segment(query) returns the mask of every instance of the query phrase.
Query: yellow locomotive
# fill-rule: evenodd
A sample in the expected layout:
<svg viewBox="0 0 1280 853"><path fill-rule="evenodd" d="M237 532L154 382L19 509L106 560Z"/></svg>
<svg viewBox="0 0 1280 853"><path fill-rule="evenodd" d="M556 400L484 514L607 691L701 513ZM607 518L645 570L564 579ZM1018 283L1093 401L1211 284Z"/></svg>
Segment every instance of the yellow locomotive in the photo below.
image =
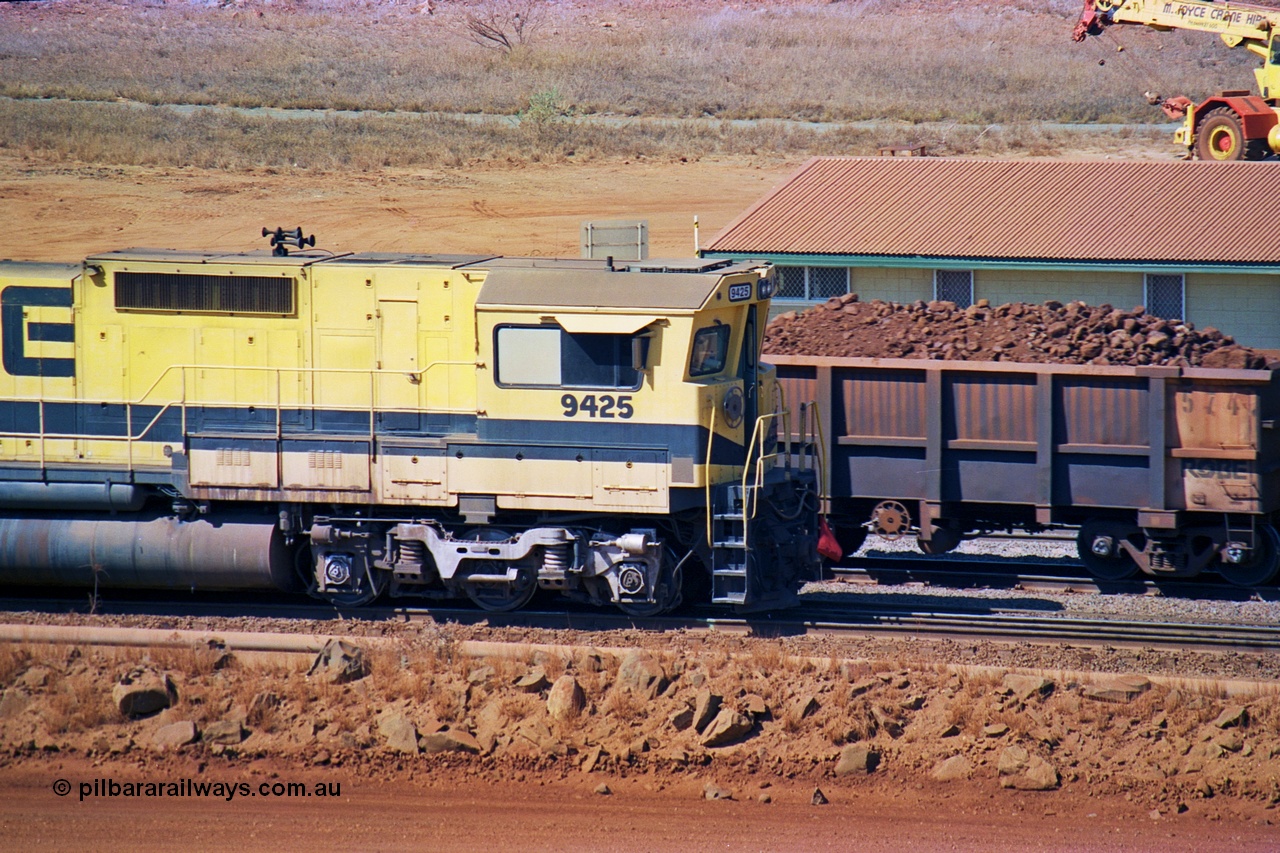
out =
<svg viewBox="0 0 1280 853"><path fill-rule="evenodd" d="M767 265L704 259L638 262L420 254L331 254L296 232L266 232L276 249L233 254L143 249L103 253L76 265L0 261L0 581L13 584L90 584L181 589L297 589L343 604L363 604L381 595L468 596L484 609L523 607L539 588L642 615L667 611L692 589L715 602L754 609L785 604L817 567L817 478L777 447L782 419L773 369L758 360L774 279Z"/></svg>

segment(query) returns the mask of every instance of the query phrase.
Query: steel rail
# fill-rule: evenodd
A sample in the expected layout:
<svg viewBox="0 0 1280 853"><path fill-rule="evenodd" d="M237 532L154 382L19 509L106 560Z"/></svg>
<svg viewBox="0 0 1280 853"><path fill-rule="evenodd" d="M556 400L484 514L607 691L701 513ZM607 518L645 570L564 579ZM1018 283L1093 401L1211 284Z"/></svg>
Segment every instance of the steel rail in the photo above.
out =
<svg viewBox="0 0 1280 853"><path fill-rule="evenodd" d="M1159 578L1142 575L1120 581L1102 581L1084 574L1070 574L1083 568L1077 564L1058 566L1037 561L996 560L987 562L980 559L950 562L922 556L918 557L860 559L858 566L838 566L831 569L834 579L854 584L881 585L907 583L921 583L951 588L1014 588L1055 592L1082 592L1108 594L1162 595L1173 597L1237 601L1255 600L1280 601L1280 587L1273 585L1249 588L1203 578Z"/></svg>
<svg viewBox="0 0 1280 853"><path fill-rule="evenodd" d="M810 602L790 611L753 615L728 615L702 607L689 614L643 618L589 608L554 611L527 610L505 613L450 607L371 607L341 610L324 604L278 604L138 602L117 601L97 611L104 615L141 614L146 615L273 618L295 620L357 619L370 622L449 623L496 628L532 628L586 632L625 630L660 631L705 631L771 637L812 635L861 636L955 637L1006 642L1056 642L1087 646L1135 646L1175 650L1200 650L1280 653L1280 626L1238 625L1224 623L1120 621L1113 618L1087 618L1002 612L950 612L864 602L852 603ZM68 612L66 599L0 599L0 611ZM957 609L966 606L960 598Z"/></svg>

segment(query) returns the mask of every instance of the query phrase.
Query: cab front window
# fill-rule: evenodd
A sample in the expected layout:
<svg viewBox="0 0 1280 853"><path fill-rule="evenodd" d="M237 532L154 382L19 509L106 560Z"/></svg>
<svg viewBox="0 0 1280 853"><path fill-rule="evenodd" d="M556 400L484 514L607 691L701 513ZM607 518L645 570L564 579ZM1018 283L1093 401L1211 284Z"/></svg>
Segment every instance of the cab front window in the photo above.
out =
<svg viewBox="0 0 1280 853"><path fill-rule="evenodd" d="M711 375L723 371L726 365L726 356L728 349L730 327L721 323L698 330L695 334L689 371L691 377Z"/></svg>

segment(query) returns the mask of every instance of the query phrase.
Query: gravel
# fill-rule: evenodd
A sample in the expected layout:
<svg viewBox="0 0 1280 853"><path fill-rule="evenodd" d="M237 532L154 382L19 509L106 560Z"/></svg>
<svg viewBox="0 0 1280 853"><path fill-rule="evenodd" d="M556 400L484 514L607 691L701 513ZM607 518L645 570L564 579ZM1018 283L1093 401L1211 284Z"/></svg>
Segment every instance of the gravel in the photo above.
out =
<svg viewBox="0 0 1280 853"><path fill-rule="evenodd" d="M1263 596L1280 599L1280 592L1273 588L1254 595L1249 601L1228 600L1209 588L1195 591L1204 598L1169 597L1153 586L1146 594L1095 593L1082 591L1050 591L1026 588L963 588L914 582L903 584L856 585L840 581L808 584L802 593L813 600L838 601L853 596L892 596L895 603L926 607L942 599L972 599L977 606L985 602L1001 602L992 609L1001 612L1033 612L1041 617L1080 618L1111 616L1133 621L1212 623L1270 626L1280 625L1280 600L1265 600ZM974 563L1043 562L1046 566L1077 567L1081 577L1087 573L1078 563L1074 540L1012 538L967 540L941 560L958 564L957 571L971 570ZM848 563L855 568L859 558L921 556L913 539L907 536L891 542L872 535Z"/></svg>

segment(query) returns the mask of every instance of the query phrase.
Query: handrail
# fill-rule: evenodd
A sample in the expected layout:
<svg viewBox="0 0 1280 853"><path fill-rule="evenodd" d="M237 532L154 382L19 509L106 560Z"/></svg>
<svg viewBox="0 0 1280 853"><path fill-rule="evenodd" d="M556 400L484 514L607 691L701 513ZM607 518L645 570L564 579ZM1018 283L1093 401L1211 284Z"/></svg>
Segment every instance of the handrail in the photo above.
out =
<svg viewBox="0 0 1280 853"><path fill-rule="evenodd" d="M46 406L53 404L82 404L89 401L84 397L41 397L38 401L38 426L36 432L0 431L0 438L39 440L39 463L42 470L47 464L47 442L56 440L77 441L126 442L126 465L131 471L134 466L134 442L141 441L165 415L177 407L182 411L182 434L187 436L187 409L193 405L220 406L242 404L239 400L189 399L187 372L193 370L251 372L275 374L275 400L269 404L275 409L277 440L283 436L282 374L289 372L304 375L368 375L370 380L368 406L320 405L313 400L298 399L297 408L314 410L321 407L341 411L367 411L370 416L370 441L376 440L375 415L379 412L422 412L421 406L379 406L377 376L401 376L416 384L423 382L428 371L441 367L474 367L475 361L443 360L429 363L418 370L299 367L277 367L257 365L223 365L187 364L167 365L139 397L113 404L125 407L125 432L124 436L98 435L78 432L50 433L46 431ZM145 402L166 379L176 373L180 377L179 398L152 403ZM160 408L138 433L134 432L134 408L144 405L154 405ZM433 408L432 413L453 414L474 413L474 407Z"/></svg>
<svg viewBox="0 0 1280 853"><path fill-rule="evenodd" d="M715 435L717 405L713 394L710 409L710 421L708 427L708 437L703 474L705 494L704 506L706 507L706 534L707 544L709 548L713 547L713 517L715 509L712 499L711 471L712 457Z"/></svg>

